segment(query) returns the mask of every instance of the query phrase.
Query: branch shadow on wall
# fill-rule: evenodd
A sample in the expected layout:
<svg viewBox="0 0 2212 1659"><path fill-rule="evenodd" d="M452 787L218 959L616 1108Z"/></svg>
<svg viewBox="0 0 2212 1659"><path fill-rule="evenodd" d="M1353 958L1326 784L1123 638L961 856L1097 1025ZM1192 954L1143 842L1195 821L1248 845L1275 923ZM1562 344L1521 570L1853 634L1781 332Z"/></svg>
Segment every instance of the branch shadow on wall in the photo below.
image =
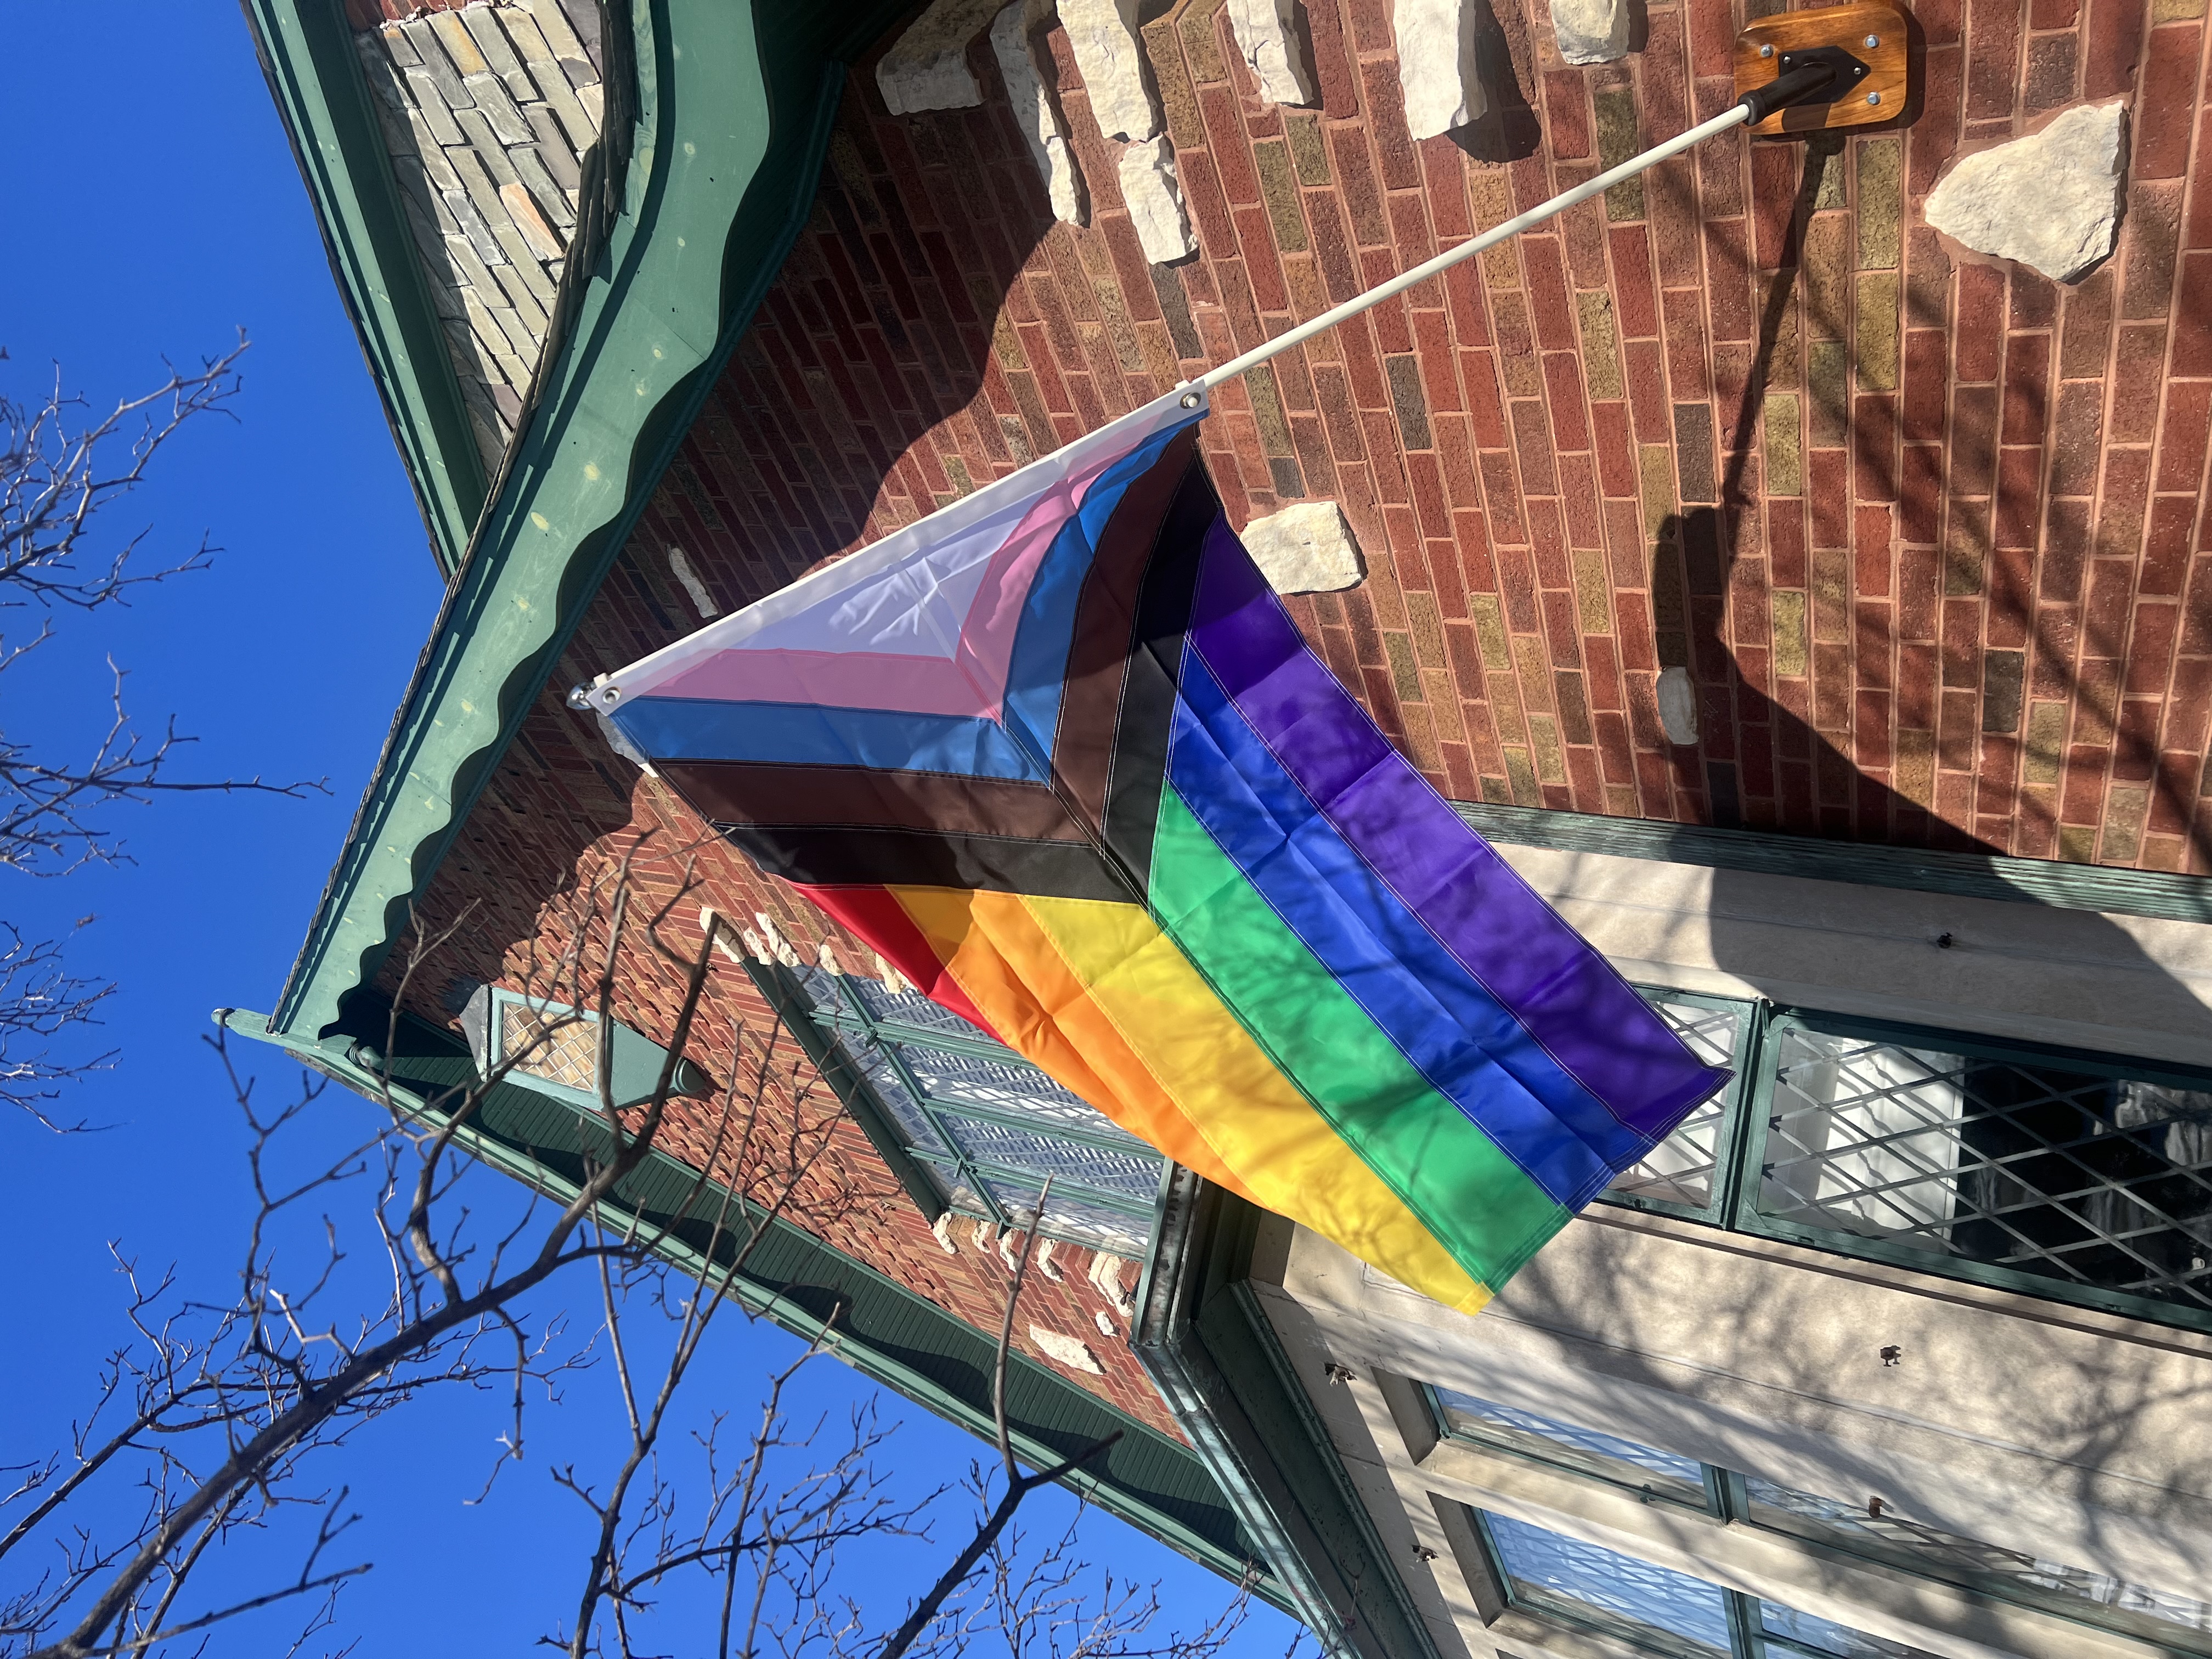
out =
<svg viewBox="0 0 2212 1659"><path fill-rule="evenodd" d="M2193 1310L2212 1290L2212 1091L2175 1091L2166 1118L2145 1121L2135 1084L2045 1089L2064 1062L1968 1062L1960 1073L1981 1105L1963 1109L1952 1179L1957 1214L1926 1247L1931 1268L1953 1254L2068 1277L2067 1260L2087 1267L2099 1234L2123 1240L2080 1279L2112 1288L2164 1273L2185 1287L2173 1300ZM1929 843L1971 856L1995 852L1865 771L1807 715L1775 701L1743 672L1726 626L1733 572L1750 538L1745 475L1768 368L1801 276L1802 237L1837 149L1808 146L1779 276L1761 307L1757 350L1713 502L1667 518L1650 551L1659 661L1689 672L1698 694L1699 745L1677 748L1723 828L1742 825L1747 797L1780 804L1781 828L1842 841L1859 824L1926 825ZM1792 878L1715 867L1705 914L1711 962L1726 976L1784 1006L1809 1000L1808 985L1852 985L1837 1012L1865 1015L1884 1000L1893 1019L1917 1000L1923 1019L1940 1024L1947 1000L2019 1017L2002 988L2023 966L2012 907L2002 900L1842 889L1832 916L1808 916ZM2046 1493L2088 1517L2085 1565L2125 1562L2125 1544L2099 1531L2112 1495L2105 1471L2130 1466L2167 1467L2175 1488L2161 1498L2147 1487L2136 1521L2189 1527L2212 1492L2212 1456L2183 1454L2155 1439L2177 1406L2202 1409L2212 1386L2156 1367L2116 1364L2094 1343L2037 1349L2022 1397L2037 1402L2016 1431L2051 1459ZM2037 959L2042 994L2124 1054L2135 1027L2177 1049L2212 1050L2212 1016L2193 987L2151 957L2124 927L2100 914L2046 907L2027 935L2050 943L2054 961ZM1563 1270L1540 1255L1491 1313L1553 1331L1604 1332L1603 1346L1566 1341L1563 1358L1676 1399L1712 1389L1645 1357L1677 1346L1670 1318L1628 1267L1613 1276ZM1773 1278L1717 1273L1700 1322L1726 1328L1729 1348L1814 1396L1836 1393L1832 1341L1804 1340L1824 1320L1822 1275L1796 1273L1784 1296ZM1861 1503L1894 1483L1892 1446L1823 1440L1834 1497ZM1860 948L1839 927L1927 961L1890 981L1811 954ZM1891 1333L1851 1332L1857 1358L1873 1369ZM1806 1455L1802 1436L1777 1432L1771 1453L1779 1469ZM2067 992L2066 959L2082 963L2079 991ZM1755 1188L1772 1181L1772 1163L1745 1176ZM1797 811L1789 811L1787 768L1796 768ZM1685 1407L1683 1433L1694 1442L1696 1407ZM1976 936L1994 921L2010 945ZM1689 846L1686 829L1682 862L1711 862ZM1804 641L1808 655L1818 637L1808 615Z"/></svg>

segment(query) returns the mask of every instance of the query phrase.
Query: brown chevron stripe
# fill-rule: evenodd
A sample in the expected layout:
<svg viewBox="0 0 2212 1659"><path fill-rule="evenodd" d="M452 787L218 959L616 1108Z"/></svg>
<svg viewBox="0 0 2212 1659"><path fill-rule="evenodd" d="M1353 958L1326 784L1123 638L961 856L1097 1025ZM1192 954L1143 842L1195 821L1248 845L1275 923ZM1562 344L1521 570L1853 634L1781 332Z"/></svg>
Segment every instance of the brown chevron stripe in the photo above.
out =
<svg viewBox="0 0 2212 1659"><path fill-rule="evenodd" d="M1145 574L1187 472L1198 465L1195 428L1180 434L1142 477L1132 482L1106 525L1078 603L1053 761L1054 771L1077 814L1093 831L1103 836L1125 684Z"/></svg>
<svg viewBox="0 0 2212 1659"><path fill-rule="evenodd" d="M788 827L825 825L923 830L1054 842L1083 842L1085 833L1055 793L1042 783L848 767L723 761L686 761L658 763L663 777L707 817L726 823Z"/></svg>
<svg viewBox="0 0 2212 1659"><path fill-rule="evenodd" d="M1115 740L1104 826L1105 844L1141 890L1148 889L1152 848L1179 692L1179 678L1206 534L1220 515L1220 503L1205 467L1194 453L1157 536L1154 554L1147 562L1139 598Z"/></svg>
<svg viewBox="0 0 2212 1659"><path fill-rule="evenodd" d="M939 886L1121 902L1140 899L1171 729L1182 633L1188 623L1203 535L1221 509L1190 430L1180 434L1126 491L1109 518L1078 601L1053 763L1060 785L866 768L733 761L663 761L657 769L672 787L769 873L807 886Z"/></svg>
<svg viewBox="0 0 2212 1659"><path fill-rule="evenodd" d="M769 874L809 886L919 886L989 890L1036 896L1130 902L1136 897L1108 861L1085 842L1036 841L901 829L860 829L836 825L766 826L721 823L716 826Z"/></svg>

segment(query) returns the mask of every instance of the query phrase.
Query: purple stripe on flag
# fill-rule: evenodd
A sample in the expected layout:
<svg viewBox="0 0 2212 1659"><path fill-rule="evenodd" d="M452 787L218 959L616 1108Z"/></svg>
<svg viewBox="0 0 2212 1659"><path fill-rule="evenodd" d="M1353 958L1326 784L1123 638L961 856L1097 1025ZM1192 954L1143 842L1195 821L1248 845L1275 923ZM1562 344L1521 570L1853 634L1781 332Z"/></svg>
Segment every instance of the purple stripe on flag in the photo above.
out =
<svg viewBox="0 0 2212 1659"><path fill-rule="evenodd" d="M1482 840L1398 753L1303 639L1226 523L1218 518L1207 535L1188 639L1249 722L1331 823L1457 959L1514 1014L1552 1056L1631 1129L1661 1139L1689 1108L1711 1094L1725 1075L1698 1064L1653 1009Z"/></svg>

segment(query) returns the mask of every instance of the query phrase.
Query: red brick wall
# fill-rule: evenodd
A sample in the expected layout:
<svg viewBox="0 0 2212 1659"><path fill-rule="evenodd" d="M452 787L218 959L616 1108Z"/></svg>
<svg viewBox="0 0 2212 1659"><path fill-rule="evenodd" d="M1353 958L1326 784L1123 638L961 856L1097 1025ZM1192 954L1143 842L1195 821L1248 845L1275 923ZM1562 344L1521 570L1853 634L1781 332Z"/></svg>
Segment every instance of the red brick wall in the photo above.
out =
<svg viewBox="0 0 2212 1659"><path fill-rule="evenodd" d="M1294 606L1334 665L1447 793L1593 811L1762 827L2203 871L2198 823L2212 628L2191 584L2212 362L2212 204L2185 199L2203 78L2200 0L1972 7L1971 30L1957 2L1924 6L1924 108L1911 128L1841 146L1721 139L1300 351L1220 398L1209 452L1233 515L1265 514L1294 494L1340 499L1375 568L1364 589ZM1557 62L1541 7L1497 7L1525 102L1455 142L1405 137L1384 0L1309 7L1325 104L1318 113L1274 109L1252 98L1213 8L1189 0L1146 31L1203 252L1179 269L1146 270L1064 44L1058 69L1096 215L1091 229L1046 228L1039 191L996 109L889 119L858 75L817 218L696 441L662 533L755 584L895 524L1723 105L1734 16L1653 5L1644 46L1621 64L1577 70ZM2069 102L2122 97L2138 106L2126 228L2116 258L2076 289L1942 248L1917 204L1954 155L2027 131ZM1669 746L1655 718L1653 675L1669 661L1692 665L1702 686L1704 744Z"/></svg>
<svg viewBox="0 0 2212 1659"><path fill-rule="evenodd" d="M1359 589L1291 601L1307 635L1440 790L1570 810L2212 872L2203 801L2212 673L2212 549L2202 514L2212 378L2212 192L2191 182L2192 144L2210 144L2201 0L1933 0L1921 7L1924 106L1910 129L1828 144L1717 140L1223 389L1206 431L1209 464L1237 523L1301 497L1340 501L1370 565ZM1256 100L1214 0L1182 0L1145 32L1202 252L1177 268L1146 267L1065 40L1053 37L1064 104L1094 210L1090 228L1054 226L983 48L971 52L987 108L893 118L856 71L812 219L534 717L434 885L433 915L473 897L491 907L467 947L489 978L562 877L640 823L689 842L702 829L560 705L562 689L678 638L700 622L665 559L679 547L725 611L934 507L1725 104L1736 13L1652 3L1644 46L1621 64L1579 70L1558 62L1540 0L1492 0L1516 89L1461 142L1407 137L1385 0L1307 0L1323 106L1290 112ZM1940 246L1918 204L1953 156L2033 128L2065 105L2119 98L2134 109L2126 224L2114 259L2074 289ZM943 1255L909 1212L848 1232L848 1247L971 1319L994 1316L998 1268ZM766 908L796 940L829 930L731 854L707 853L708 902L735 916ZM1654 678L1669 663L1690 666L1700 690L1702 744L1670 746L1656 715ZM1119 1351L1104 1390L1158 1421L1151 1391ZM629 986L639 1024L665 1036L672 984ZM1040 1287L1062 1329L1088 1328L1087 1293ZM733 973L717 978L718 1018L747 1009Z"/></svg>
<svg viewBox="0 0 2212 1659"><path fill-rule="evenodd" d="M633 916L657 911L678 893L689 863L697 889L673 913L665 935L677 949L696 949L700 905L746 926L763 909L811 956L825 931L811 907L753 873L741 855L702 839L702 825L658 785L604 752L590 721L549 702L535 714L471 817L418 911L426 938L459 926L447 945L413 971L406 999L413 1011L441 1024L455 1024L443 996L454 976L544 992L544 964L562 956L574 909L557 896L572 878L632 854ZM970 1221L956 1218L949 1256L856 1124L842 1118L818 1173L799 1182L787 1217L850 1255L995 1336L1011 1274L996 1249L976 1247ZM1106 1369L1103 1376L1062 1372L1145 1423L1172 1436L1180 1433L1126 1346L1126 1322L1086 1280L1090 1252L1058 1246L1059 1283L1033 1272L1023 1292L1017 1346L1049 1366L1025 1334L1031 1322L1084 1340ZM687 1051L723 1085L738 1062L731 1034L742 1026L748 1085L775 1020L741 966L717 957ZM617 1013L628 1023L665 1042L672 1036L684 1001L684 970L633 950L617 991ZM807 1121L817 1122L825 1091L785 1033L775 1049L765 1136L792 1119L793 1087L812 1091ZM602 653L652 616L634 584L618 574L599 608L581 654ZM672 1110L663 1148L698 1165L713 1153L714 1111L702 1107ZM594 982L602 957L586 948L584 983ZM1119 1272L1126 1292L1134 1294L1138 1269L1131 1263ZM591 927L595 948L604 950L605 908ZM1094 1322L1103 1310L1118 1334L1103 1336ZM397 959L384 975L387 993L400 981ZM848 942L848 963L869 959ZM771 1170L767 1194L782 1190Z"/></svg>

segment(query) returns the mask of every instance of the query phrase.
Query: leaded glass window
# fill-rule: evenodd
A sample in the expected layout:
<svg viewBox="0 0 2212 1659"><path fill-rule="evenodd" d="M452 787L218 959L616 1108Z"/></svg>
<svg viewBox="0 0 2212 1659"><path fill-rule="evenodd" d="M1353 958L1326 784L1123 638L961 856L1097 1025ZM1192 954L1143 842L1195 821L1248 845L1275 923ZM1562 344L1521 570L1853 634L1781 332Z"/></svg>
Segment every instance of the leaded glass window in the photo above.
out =
<svg viewBox="0 0 2212 1659"><path fill-rule="evenodd" d="M1147 1244L1164 1161L1156 1152L988 1035L915 991L890 989L875 979L805 968L787 973L802 993L834 1066L863 1084L886 1124L949 1208L1000 1224L1028 1226L1045 1177L1054 1182L1042 1231L1117 1254L1140 1255Z"/></svg>
<svg viewBox="0 0 2212 1659"><path fill-rule="evenodd" d="M1723 1187L1723 1165L1728 1153L1745 1055L1753 1032L1754 1007L1741 1001L1647 988L1642 993L1699 1061L1739 1073L1737 1081L1695 1109L1674 1133L1613 1182L1605 1195L1612 1200L1716 1219Z"/></svg>
<svg viewBox="0 0 2212 1659"><path fill-rule="evenodd" d="M1631 1440L1442 1387L1429 1390L1440 1426L1447 1435L1533 1459L1653 1495L1705 1508L1707 1502L1703 1466L1697 1460L1651 1448Z"/></svg>
<svg viewBox="0 0 2212 1659"><path fill-rule="evenodd" d="M564 1007L557 1008L516 999L499 1001L499 1058L514 1070L579 1092L596 1093L600 1030L597 1018Z"/></svg>
<svg viewBox="0 0 2212 1659"><path fill-rule="evenodd" d="M1700 1058L1734 1071L1734 1079L1601 1194L1606 1200L2170 1323L2212 1329L2212 1075L2172 1073L2139 1061L2004 1043L1968 1034L1888 1025L1733 999L1647 988L1643 993Z"/></svg>
<svg viewBox="0 0 2212 1659"><path fill-rule="evenodd" d="M1924 1651L1777 1603L1713 1585L1687 1574L1502 1515L1477 1512L1511 1603L1537 1617L1591 1630L1672 1659L1930 1659Z"/></svg>
<svg viewBox="0 0 2212 1659"><path fill-rule="evenodd" d="M1443 1433L1558 1468L1884 1563L1909 1573L1984 1593L2073 1620L2142 1638L2177 1653L2212 1655L2212 1603L1968 1538L1909 1517L1878 1494L1853 1503L1826 1498L1704 1464L1693 1458L1469 1394L1431 1384L1427 1392ZM1907 1651L1893 1644L1853 1647L1876 1639L1765 1602L1758 1617L1769 1655L1839 1655L1850 1659ZM1544 1535L1522 1543L1554 1567L1592 1547ZM1555 1577L1529 1575L1531 1610L1560 1589ZM1686 1592L1677 1584L1652 1605L1660 1611L1680 1607ZM1534 1534L1540 1529L1492 1520L1502 1559L1510 1553L1498 1526ZM1652 1613L1662 1630L1686 1640L1692 1632ZM1634 1583L1662 1571L1638 1563Z"/></svg>
<svg viewBox="0 0 2212 1659"><path fill-rule="evenodd" d="M1755 1525L1785 1533L2069 1617L2136 1635L2179 1651L2212 1654L2212 1604L1961 1536L1903 1516L1878 1497L1851 1504L1796 1491L1754 1477L1745 1477L1746 1517Z"/></svg>
<svg viewBox="0 0 2212 1659"><path fill-rule="evenodd" d="M2113 1294L2203 1316L2212 1314L2212 1090L1976 1045L1905 1042L1844 1023L1792 1017L1773 1023L1756 1188L1746 1192L1759 1222L1812 1241L1877 1240L1894 1260L1923 1259L1940 1270L1972 1264L2053 1282L2078 1292Z"/></svg>

